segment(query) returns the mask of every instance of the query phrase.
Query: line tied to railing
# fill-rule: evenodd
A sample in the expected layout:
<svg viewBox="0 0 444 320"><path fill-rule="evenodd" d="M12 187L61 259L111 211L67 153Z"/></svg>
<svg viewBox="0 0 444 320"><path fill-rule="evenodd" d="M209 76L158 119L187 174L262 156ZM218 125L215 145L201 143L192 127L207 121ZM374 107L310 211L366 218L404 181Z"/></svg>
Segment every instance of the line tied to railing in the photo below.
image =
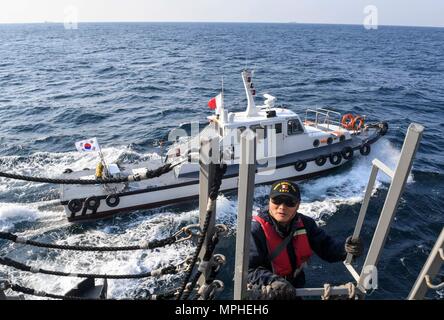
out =
<svg viewBox="0 0 444 320"><path fill-rule="evenodd" d="M108 247L79 246L73 245L64 245L45 243L27 239L16 235L11 233L4 232L0 232L0 239L11 241L16 243L23 244L43 248L64 250L83 251L113 252L118 251L122 251L141 250L152 249L169 245L179 242L191 239L193 235L191 231L185 227L176 232L174 235L161 239L157 239L137 245L130 246ZM182 233L185 236L181 237Z"/></svg>
<svg viewBox="0 0 444 320"><path fill-rule="evenodd" d="M163 275L170 274L177 274L181 270L181 266L179 265L176 266L172 265L147 272L138 274L120 274L115 275L109 274L95 274L79 273L67 272L55 271L39 268L32 266L27 265L7 257L0 257L0 264L14 268L21 271L51 275L67 277L89 278L108 279L138 279L152 277L159 277Z"/></svg>
<svg viewBox="0 0 444 320"><path fill-rule="evenodd" d="M0 172L0 177L12 179L25 181L42 183L59 184L66 184L89 185L103 184L122 183L129 182L138 181L156 178L171 171L175 167L184 161L173 164L171 163L166 164L163 166L153 170L147 170L147 172L143 174L139 174L131 175L126 177L118 178L94 179L95 180L87 179L62 179L58 178L38 177L29 176L18 174L8 173L4 172Z"/></svg>
<svg viewBox="0 0 444 320"><path fill-rule="evenodd" d="M0 283L0 289L3 290L11 289L13 291L29 295L47 298L65 300L75 300L82 301L91 300L90 298L86 298L82 297L66 295L60 295L44 292L46 291L37 290L17 284L9 282ZM158 300L166 300L170 299L174 297L178 289L174 289L163 293L157 294L153 294L149 296L144 298L139 299ZM107 298L106 300L114 300L116 299L111 299ZM104 298L100 300L105 300Z"/></svg>

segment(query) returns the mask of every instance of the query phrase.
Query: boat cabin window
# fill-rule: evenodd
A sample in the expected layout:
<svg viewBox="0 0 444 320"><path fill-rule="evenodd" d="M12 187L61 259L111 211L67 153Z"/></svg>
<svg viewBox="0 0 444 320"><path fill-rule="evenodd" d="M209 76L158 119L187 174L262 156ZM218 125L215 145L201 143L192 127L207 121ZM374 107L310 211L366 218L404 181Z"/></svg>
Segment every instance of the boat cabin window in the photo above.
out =
<svg viewBox="0 0 444 320"><path fill-rule="evenodd" d="M267 128L266 126L264 127L260 125L253 125L249 128L257 134L257 139L259 140L268 138L267 137Z"/></svg>
<svg viewBox="0 0 444 320"><path fill-rule="evenodd" d="M282 123L276 123L275 126L276 134L278 134L282 133Z"/></svg>
<svg viewBox="0 0 444 320"><path fill-rule="evenodd" d="M302 125L298 119L292 119L288 121L287 132L288 135L291 135L300 134L304 132L303 126Z"/></svg>

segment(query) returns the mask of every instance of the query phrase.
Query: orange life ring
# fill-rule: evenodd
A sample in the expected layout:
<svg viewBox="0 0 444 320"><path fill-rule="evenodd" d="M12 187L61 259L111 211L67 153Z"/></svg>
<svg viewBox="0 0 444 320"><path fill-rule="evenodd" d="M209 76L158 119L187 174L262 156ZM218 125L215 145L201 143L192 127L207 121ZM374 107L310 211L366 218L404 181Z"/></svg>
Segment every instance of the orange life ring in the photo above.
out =
<svg viewBox="0 0 444 320"><path fill-rule="evenodd" d="M364 118L360 116L356 116L353 121L352 124L352 128L354 128L356 130L361 130L359 129L363 128L364 124ZM356 127L357 122L358 124Z"/></svg>
<svg viewBox="0 0 444 320"><path fill-rule="evenodd" d="M350 130L353 129L354 122L355 118L352 114L346 114L342 117L341 122L342 126L345 128Z"/></svg>

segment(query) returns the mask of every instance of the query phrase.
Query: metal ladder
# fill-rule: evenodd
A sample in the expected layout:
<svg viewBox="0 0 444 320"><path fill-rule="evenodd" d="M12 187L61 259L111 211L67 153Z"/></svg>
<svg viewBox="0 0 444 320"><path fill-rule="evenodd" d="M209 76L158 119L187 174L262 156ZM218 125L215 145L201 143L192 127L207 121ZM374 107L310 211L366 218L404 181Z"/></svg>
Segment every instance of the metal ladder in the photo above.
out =
<svg viewBox="0 0 444 320"><path fill-rule="evenodd" d="M401 152L397 166L394 171L378 159L372 161L372 168L364 198L360 211L353 235L353 239L359 238L370 199L377 175L380 170L391 178L391 182L384 205L365 260L361 273L359 275L351 264L353 257L350 253L344 262L346 267L357 282L357 287L364 295L369 288L370 282L377 278L377 265L394 217L412 166L413 160L420 142L424 128L422 125L412 123L409 127ZM372 283L371 288L377 288L377 284Z"/></svg>

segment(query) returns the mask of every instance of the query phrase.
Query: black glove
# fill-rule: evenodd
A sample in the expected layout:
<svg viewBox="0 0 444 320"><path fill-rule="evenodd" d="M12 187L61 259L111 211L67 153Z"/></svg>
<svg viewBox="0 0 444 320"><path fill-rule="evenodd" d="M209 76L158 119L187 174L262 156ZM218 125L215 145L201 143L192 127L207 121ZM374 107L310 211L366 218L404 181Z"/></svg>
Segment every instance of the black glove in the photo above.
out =
<svg viewBox="0 0 444 320"><path fill-rule="evenodd" d="M270 300L292 300L296 298L296 290L293 286L293 285L283 278L276 278L276 280L272 281L270 284L265 287L265 292L264 292Z"/></svg>
<svg viewBox="0 0 444 320"><path fill-rule="evenodd" d="M352 236L350 236L346 239L345 244L345 250L347 253L352 254L354 257L358 257L362 255L363 251L363 244L360 238L352 240Z"/></svg>

